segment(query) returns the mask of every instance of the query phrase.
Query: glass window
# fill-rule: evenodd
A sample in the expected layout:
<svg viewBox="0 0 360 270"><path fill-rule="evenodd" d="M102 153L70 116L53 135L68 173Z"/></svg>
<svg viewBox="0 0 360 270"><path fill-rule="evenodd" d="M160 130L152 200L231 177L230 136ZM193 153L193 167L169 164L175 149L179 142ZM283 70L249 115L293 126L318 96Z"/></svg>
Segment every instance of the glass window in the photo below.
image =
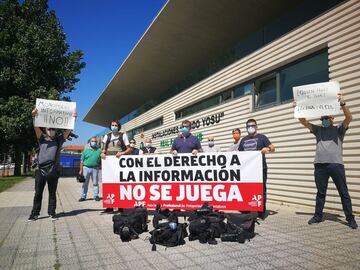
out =
<svg viewBox="0 0 360 270"><path fill-rule="evenodd" d="M220 104L220 95L216 95L203 101L197 103L188 107L175 112L176 119L181 118L179 117L184 117L209 108Z"/></svg>
<svg viewBox="0 0 360 270"><path fill-rule="evenodd" d="M143 128L144 131L150 130L160 126L163 124L163 118L158 118L160 119L157 119L144 125Z"/></svg>
<svg viewBox="0 0 360 270"><path fill-rule="evenodd" d="M232 89L230 90L228 90L222 93L221 94L221 102L226 102L232 99L232 91L233 93Z"/></svg>
<svg viewBox="0 0 360 270"><path fill-rule="evenodd" d="M160 118L145 124L139 127L133 129L126 132L128 136L129 139L133 138L134 136L143 132L146 131L153 129L162 125L163 123L163 117Z"/></svg>
<svg viewBox="0 0 360 270"><path fill-rule="evenodd" d="M257 108L273 103L275 103L277 99L276 96L276 76L274 75L269 78L261 78L255 81L256 88L255 99L255 107Z"/></svg>
<svg viewBox="0 0 360 270"><path fill-rule="evenodd" d="M234 87L234 98L235 98L251 93L253 88L253 83L246 83Z"/></svg>
<svg viewBox="0 0 360 270"><path fill-rule="evenodd" d="M329 52L325 51L321 53L314 56L314 55L282 69L280 72L280 98L281 102L293 99L293 94L292 87L296 86L329 81L328 62L328 53Z"/></svg>

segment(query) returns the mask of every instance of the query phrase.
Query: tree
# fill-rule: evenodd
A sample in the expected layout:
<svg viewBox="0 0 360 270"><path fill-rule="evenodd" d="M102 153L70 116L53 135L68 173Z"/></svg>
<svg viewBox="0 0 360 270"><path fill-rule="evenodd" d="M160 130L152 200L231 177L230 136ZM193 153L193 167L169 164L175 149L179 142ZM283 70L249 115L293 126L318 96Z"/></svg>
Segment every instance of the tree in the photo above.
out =
<svg viewBox="0 0 360 270"><path fill-rule="evenodd" d="M15 175L21 174L21 152L26 152L32 149L36 143L32 125L31 112L37 98L70 100L67 94L76 89L75 85L79 80L77 76L85 65L82 51L78 50L71 52L61 25L54 12L48 10L47 0L25 0L20 3L16 0L0 0L0 136L5 139L0 143L1 149L9 145L15 153Z"/></svg>

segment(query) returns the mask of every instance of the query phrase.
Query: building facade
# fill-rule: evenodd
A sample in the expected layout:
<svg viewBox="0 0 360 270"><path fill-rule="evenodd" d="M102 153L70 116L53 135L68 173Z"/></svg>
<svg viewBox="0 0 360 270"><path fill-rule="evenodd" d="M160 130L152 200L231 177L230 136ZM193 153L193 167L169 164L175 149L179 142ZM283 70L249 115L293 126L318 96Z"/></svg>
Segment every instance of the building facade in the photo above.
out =
<svg viewBox="0 0 360 270"><path fill-rule="evenodd" d="M325 11L320 13L246 55L167 99L123 124L123 130L140 142L149 137L153 138L153 145L163 153L168 153L182 120L187 119L193 122L193 132L201 139L204 146L207 142L207 136L213 135L218 146L225 152L232 140L231 131L235 128L241 128L242 137L246 135L245 124L247 119L254 118L258 121L259 132L267 135L276 148L276 152L267 156L268 168L268 200L281 203L314 206L316 190L313 173L313 165L315 150L315 138L293 117L292 98L292 86L329 81L338 81L347 104L353 115L353 120L345 137L343 154L347 177L347 181L355 212L360 213L360 45L360 0L339 1ZM341 202L334 184L330 180L325 208L342 210ZM91 110L85 120L94 123L101 123L97 120L91 118ZM336 124L343 120L343 115L335 116ZM321 122L317 119L307 119L316 124ZM122 76L120 68L116 76ZM113 118L124 115L123 111L122 115L114 114ZM98 110L94 104L93 110Z"/></svg>

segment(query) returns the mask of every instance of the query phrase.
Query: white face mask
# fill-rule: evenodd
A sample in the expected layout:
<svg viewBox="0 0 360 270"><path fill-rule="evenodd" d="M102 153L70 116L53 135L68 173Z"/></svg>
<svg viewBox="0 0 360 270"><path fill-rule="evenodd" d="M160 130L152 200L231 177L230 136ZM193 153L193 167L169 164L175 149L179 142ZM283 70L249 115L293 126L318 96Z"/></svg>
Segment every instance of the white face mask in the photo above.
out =
<svg viewBox="0 0 360 270"><path fill-rule="evenodd" d="M56 130L47 130L47 135L51 137L54 137L56 133Z"/></svg>
<svg viewBox="0 0 360 270"><path fill-rule="evenodd" d="M247 131L249 134L254 134L256 131L255 127L249 127L248 126Z"/></svg>
<svg viewBox="0 0 360 270"><path fill-rule="evenodd" d="M153 145L150 143L145 143L145 145L148 149L149 148Z"/></svg>
<svg viewBox="0 0 360 270"><path fill-rule="evenodd" d="M130 143L130 147L133 148L135 148L136 145L134 143Z"/></svg>

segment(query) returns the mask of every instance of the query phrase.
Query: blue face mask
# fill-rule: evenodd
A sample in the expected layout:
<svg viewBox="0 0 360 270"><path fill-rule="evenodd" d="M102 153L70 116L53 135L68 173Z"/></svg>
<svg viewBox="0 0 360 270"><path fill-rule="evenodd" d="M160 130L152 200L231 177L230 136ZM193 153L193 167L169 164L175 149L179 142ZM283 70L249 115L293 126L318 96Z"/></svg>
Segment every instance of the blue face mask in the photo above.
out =
<svg viewBox="0 0 360 270"><path fill-rule="evenodd" d="M215 145L214 141L208 141L208 143L209 147L213 147Z"/></svg>
<svg viewBox="0 0 360 270"><path fill-rule="evenodd" d="M118 127L116 126L111 126L111 130L114 132L117 132L118 131Z"/></svg>
<svg viewBox="0 0 360 270"><path fill-rule="evenodd" d="M96 142L90 142L90 146L94 148L98 145L97 144Z"/></svg>
<svg viewBox="0 0 360 270"><path fill-rule="evenodd" d="M322 123L323 127L325 127L326 128L331 126L331 122L330 119L322 119Z"/></svg>
<svg viewBox="0 0 360 270"><path fill-rule="evenodd" d="M183 128L181 130L184 135L188 133L189 132L189 128L185 127L181 127Z"/></svg>

